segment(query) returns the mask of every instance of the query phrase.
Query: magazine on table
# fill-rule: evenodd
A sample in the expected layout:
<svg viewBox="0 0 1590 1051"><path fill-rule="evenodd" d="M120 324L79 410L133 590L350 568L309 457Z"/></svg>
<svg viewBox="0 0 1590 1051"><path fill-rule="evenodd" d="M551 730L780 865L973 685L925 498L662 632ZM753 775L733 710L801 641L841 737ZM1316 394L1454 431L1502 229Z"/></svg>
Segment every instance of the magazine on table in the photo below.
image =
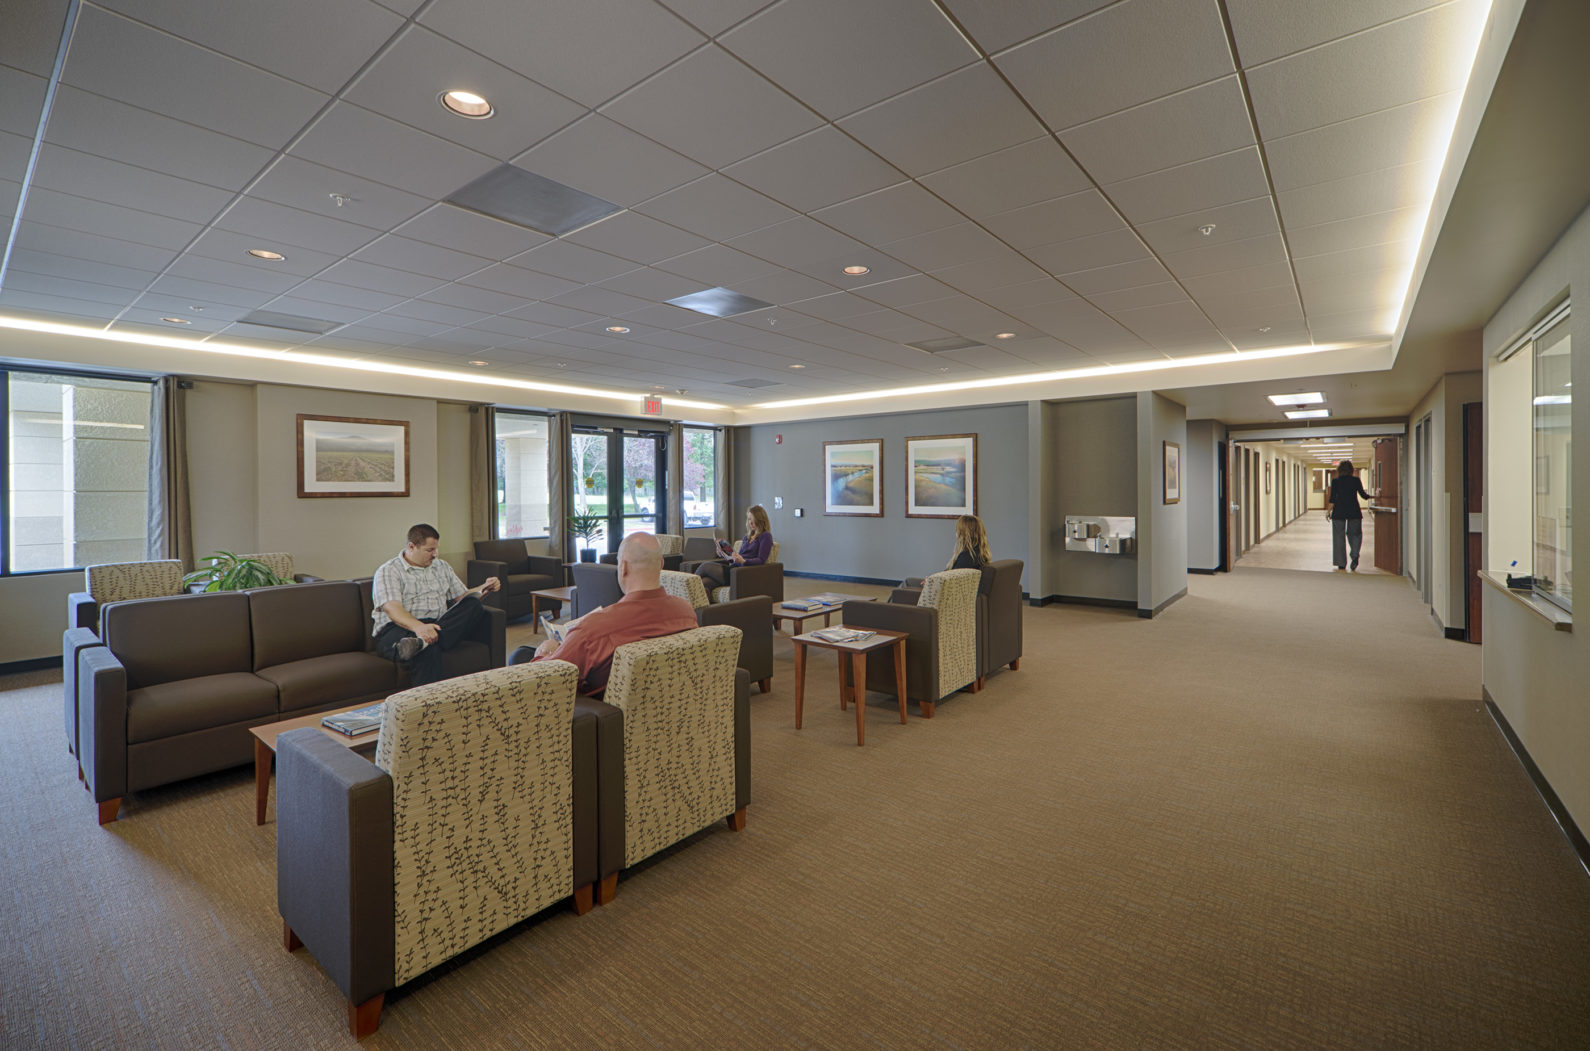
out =
<svg viewBox="0 0 1590 1051"><path fill-rule="evenodd" d="M861 630L839 626L816 630L812 632L812 636L828 642L837 643L850 643L863 641L872 638L877 633L869 630Z"/></svg>
<svg viewBox="0 0 1590 1051"><path fill-rule="evenodd" d="M818 609L823 608L826 604L814 598L798 598L785 600L780 603L781 608L807 612Z"/></svg>
<svg viewBox="0 0 1590 1051"><path fill-rule="evenodd" d="M849 600L852 596L836 593L825 592L808 597L808 601L816 602L822 605L840 605Z"/></svg>
<svg viewBox="0 0 1590 1051"><path fill-rule="evenodd" d="M368 706L347 712L325 716L322 720L322 725L346 736L357 736L380 728L384 702L378 702Z"/></svg>

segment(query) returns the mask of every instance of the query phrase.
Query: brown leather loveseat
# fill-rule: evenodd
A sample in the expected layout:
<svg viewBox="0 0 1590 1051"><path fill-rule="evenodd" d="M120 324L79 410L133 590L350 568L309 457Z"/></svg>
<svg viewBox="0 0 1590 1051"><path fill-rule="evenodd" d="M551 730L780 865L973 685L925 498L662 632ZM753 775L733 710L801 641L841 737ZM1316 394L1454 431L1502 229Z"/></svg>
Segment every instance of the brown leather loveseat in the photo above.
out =
<svg viewBox="0 0 1590 1051"><path fill-rule="evenodd" d="M103 608L100 645L83 647L78 654L78 743L82 775L98 806L101 825L114 819L125 794L252 762L253 742L248 728L286 718L382 699L407 685L406 673L373 652L370 580L131 600ZM505 662L505 618L502 610L489 607L473 635L445 654L448 676L502 666Z"/></svg>

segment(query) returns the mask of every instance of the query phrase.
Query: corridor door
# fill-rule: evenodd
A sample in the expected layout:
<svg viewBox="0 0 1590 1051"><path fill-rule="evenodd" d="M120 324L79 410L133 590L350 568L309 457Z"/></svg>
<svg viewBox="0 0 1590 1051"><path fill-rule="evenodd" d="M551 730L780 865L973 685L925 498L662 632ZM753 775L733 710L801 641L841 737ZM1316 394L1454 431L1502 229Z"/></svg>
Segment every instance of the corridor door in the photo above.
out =
<svg viewBox="0 0 1590 1051"><path fill-rule="evenodd" d="M1381 438L1374 441L1374 462L1372 483L1377 494L1372 503L1374 519L1375 566L1379 571L1401 575L1400 517L1399 438Z"/></svg>

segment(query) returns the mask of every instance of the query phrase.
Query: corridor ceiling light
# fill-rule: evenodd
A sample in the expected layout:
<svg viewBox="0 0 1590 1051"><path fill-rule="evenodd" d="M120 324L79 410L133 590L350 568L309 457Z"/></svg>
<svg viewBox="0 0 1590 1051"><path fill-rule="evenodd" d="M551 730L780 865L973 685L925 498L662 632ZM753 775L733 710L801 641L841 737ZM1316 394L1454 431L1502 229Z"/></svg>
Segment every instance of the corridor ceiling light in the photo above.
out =
<svg viewBox="0 0 1590 1051"><path fill-rule="evenodd" d="M214 340L92 328L78 325L39 321L0 314L0 328L65 336L74 338L239 358L432 380L586 396L634 403L636 392L556 384L435 368L404 365L384 360L342 358L300 351L279 345L248 346ZM675 399L670 402L679 407L724 410L729 406L705 401L683 401ZM557 362L556 367L565 367L568 362Z"/></svg>
<svg viewBox="0 0 1590 1051"><path fill-rule="evenodd" d="M192 323L188 320L176 317L163 317L159 320L170 323L180 325L188 325Z"/></svg>
<svg viewBox="0 0 1590 1051"><path fill-rule="evenodd" d="M262 249L251 249L246 253L256 258L267 261L283 261L285 256L274 251Z"/></svg>
<svg viewBox="0 0 1590 1051"><path fill-rule="evenodd" d="M1285 416L1289 419L1312 419L1329 417L1332 412L1328 409L1309 409L1307 410L1294 410L1285 412Z"/></svg>
<svg viewBox="0 0 1590 1051"><path fill-rule="evenodd" d="M870 273L870 268L866 266L857 264L853 265L845 266L841 272L849 276L861 276Z"/></svg>
<svg viewBox="0 0 1590 1051"><path fill-rule="evenodd" d="M470 92L456 89L442 93L439 97L440 103L447 109L457 115L476 120L490 118L494 113L494 108L483 96Z"/></svg>
<svg viewBox="0 0 1590 1051"><path fill-rule="evenodd" d="M995 339L1006 340L1015 338L1017 334L1013 332L1000 332L995 334Z"/></svg>
<svg viewBox="0 0 1590 1051"><path fill-rule="evenodd" d="M630 330L628 327L620 325L606 326L606 331L617 334L627 334Z"/></svg>
<svg viewBox="0 0 1590 1051"><path fill-rule="evenodd" d="M1322 392L1308 392L1306 393L1282 394L1272 394L1267 396L1270 401L1277 406L1286 405L1298 405L1321 404L1326 400Z"/></svg>

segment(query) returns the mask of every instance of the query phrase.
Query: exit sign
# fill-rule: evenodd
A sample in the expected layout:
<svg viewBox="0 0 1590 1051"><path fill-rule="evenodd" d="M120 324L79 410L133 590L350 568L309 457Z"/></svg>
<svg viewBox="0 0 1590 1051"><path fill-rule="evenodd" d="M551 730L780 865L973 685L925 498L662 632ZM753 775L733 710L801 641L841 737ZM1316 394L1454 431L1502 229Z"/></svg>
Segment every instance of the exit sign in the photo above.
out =
<svg viewBox="0 0 1590 1051"><path fill-rule="evenodd" d="M657 396L648 396L644 398L643 408L644 413L648 415L660 415L662 406L661 398Z"/></svg>

